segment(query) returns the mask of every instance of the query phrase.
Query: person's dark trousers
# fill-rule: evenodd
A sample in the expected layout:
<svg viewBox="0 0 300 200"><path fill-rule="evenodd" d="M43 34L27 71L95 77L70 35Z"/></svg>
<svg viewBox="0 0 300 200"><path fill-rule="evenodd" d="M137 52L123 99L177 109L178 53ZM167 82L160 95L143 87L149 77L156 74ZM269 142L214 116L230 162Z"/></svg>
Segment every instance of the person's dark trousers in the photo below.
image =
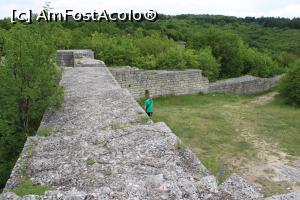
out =
<svg viewBox="0 0 300 200"><path fill-rule="evenodd" d="M150 117L152 117L152 112L147 112L147 115Z"/></svg>

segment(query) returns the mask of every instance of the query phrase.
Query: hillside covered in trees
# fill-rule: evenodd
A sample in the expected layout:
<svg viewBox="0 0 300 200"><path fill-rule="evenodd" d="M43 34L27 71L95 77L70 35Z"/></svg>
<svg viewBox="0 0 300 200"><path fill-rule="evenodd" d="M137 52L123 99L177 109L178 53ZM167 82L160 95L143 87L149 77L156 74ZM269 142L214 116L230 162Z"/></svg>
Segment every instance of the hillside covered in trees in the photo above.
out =
<svg viewBox="0 0 300 200"><path fill-rule="evenodd" d="M195 68L202 69L204 74L212 81L249 74L262 77L269 77L286 72L300 57L300 19L268 18L241 18L221 16L199 15L186 15L172 16L160 15L156 22L95 22L81 23L73 21L52 23L38 22L29 25L17 24L12 24L8 18L0 20L0 167L0 187L3 187L20 152L27 136L34 135L46 108L52 105L56 107L61 103L62 89L57 85L60 73L55 66L55 51L59 49L88 48L94 51L97 59L103 60L108 65L113 66L128 65L146 69L178 69Z"/></svg>
<svg viewBox="0 0 300 200"><path fill-rule="evenodd" d="M210 80L214 80L248 74L263 77L268 77L285 72L289 65L295 61L300 55L300 19L270 18L250 18L252 17L241 18L221 16L201 15L186 15L172 16L160 15L156 22L94 22L80 23L72 21L57 23L56 30L57 49L88 48L93 49L96 53L97 59L105 60L106 64L113 66L122 65L129 65L146 69L173 69L200 68ZM8 19L0 20L0 35L2 35L13 26ZM184 49L179 44L186 44Z"/></svg>

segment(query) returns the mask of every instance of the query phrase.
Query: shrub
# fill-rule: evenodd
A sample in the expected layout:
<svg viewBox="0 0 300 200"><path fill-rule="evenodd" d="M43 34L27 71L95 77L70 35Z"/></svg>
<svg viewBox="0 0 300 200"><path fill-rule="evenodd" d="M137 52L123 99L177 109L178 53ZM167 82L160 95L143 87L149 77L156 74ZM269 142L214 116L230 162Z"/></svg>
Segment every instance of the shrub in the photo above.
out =
<svg viewBox="0 0 300 200"><path fill-rule="evenodd" d="M206 48L201 50L200 50L198 54L199 67L202 71L203 75L209 79L210 81L214 81L218 79L219 78L220 68L220 64L216 58L212 55L212 52L210 48Z"/></svg>
<svg viewBox="0 0 300 200"><path fill-rule="evenodd" d="M258 50L251 48L246 48L244 51L244 70L243 74L250 74L254 76L263 77L271 77L277 74L279 74L283 73L283 69L281 71L277 63L273 60L271 56L266 53L260 52Z"/></svg>
<svg viewBox="0 0 300 200"><path fill-rule="evenodd" d="M4 30L0 28L0 61L1 63L1 58L4 54L4 44L5 30Z"/></svg>
<svg viewBox="0 0 300 200"><path fill-rule="evenodd" d="M300 107L300 59L293 64L292 65L290 69L287 73L283 78L280 84L280 86L279 88L281 96L285 99L287 103L293 104L299 107Z"/></svg>
<svg viewBox="0 0 300 200"><path fill-rule="evenodd" d="M234 77L241 76L243 69L243 50L245 46L244 42L242 40L239 36L228 30L221 30L210 27L212 28L205 29L192 35L188 43L192 48L200 50L201 48L211 47L213 55L220 60L221 64L220 74L222 78Z"/></svg>
<svg viewBox="0 0 300 200"><path fill-rule="evenodd" d="M4 47L5 59L0 64L0 143L0 187L3 187L9 175L9 171L12 167L22 149L28 135L34 135L40 124L44 111L48 108L58 108L63 99L63 89L58 83L61 74L55 64L55 49L53 35L53 24L44 23L39 25L34 24L30 27L19 24L17 24L6 33L4 39Z"/></svg>
<svg viewBox="0 0 300 200"><path fill-rule="evenodd" d="M155 56L153 55L148 55L146 56L140 56L136 58L134 62L134 66L136 66L140 68L152 70L150 69L156 69L157 65L157 60Z"/></svg>
<svg viewBox="0 0 300 200"><path fill-rule="evenodd" d="M134 45L138 48L141 55L143 56L154 55L156 56L163 52L167 51L168 50L173 47L177 47L177 44L172 40L171 40L164 36L164 37L156 33L150 36L142 37L137 38L132 41L134 41Z"/></svg>
<svg viewBox="0 0 300 200"><path fill-rule="evenodd" d="M158 57L157 60L157 64L159 68L164 69L185 69L186 67L186 62L184 58L185 57L184 52L184 50L178 47L173 47L166 51L161 53Z"/></svg>
<svg viewBox="0 0 300 200"><path fill-rule="evenodd" d="M93 50L95 51L96 57L104 61L106 64L111 65L130 65L134 64L135 57L138 56L138 51L137 49L133 44L132 40L128 37L124 36L114 37L104 34L96 33L92 35L91 40L91 45Z"/></svg>

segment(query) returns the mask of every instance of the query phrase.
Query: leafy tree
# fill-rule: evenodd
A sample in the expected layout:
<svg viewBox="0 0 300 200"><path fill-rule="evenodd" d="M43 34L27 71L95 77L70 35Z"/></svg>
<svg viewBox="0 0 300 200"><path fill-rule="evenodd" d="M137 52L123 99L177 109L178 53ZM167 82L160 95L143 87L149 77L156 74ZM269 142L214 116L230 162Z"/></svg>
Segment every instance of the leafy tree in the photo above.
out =
<svg viewBox="0 0 300 200"><path fill-rule="evenodd" d="M173 47L167 50L167 51L160 53L157 59L157 66L159 66L159 68L166 69L185 69L187 63L186 63L184 50L178 47Z"/></svg>
<svg viewBox="0 0 300 200"><path fill-rule="evenodd" d="M81 28L75 28L69 33L71 33L70 40L70 48L74 49L87 48L91 48L90 44L89 43L89 37L83 32Z"/></svg>
<svg viewBox="0 0 300 200"><path fill-rule="evenodd" d="M274 59L279 65L280 66L285 69L289 67L290 64L295 62L297 60L298 56L292 53L289 53L285 51L281 51L283 52L276 53L273 58L274 58Z"/></svg>
<svg viewBox="0 0 300 200"><path fill-rule="evenodd" d="M1 58L4 54L4 40L6 32L6 31L0 28L0 61L1 63Z"/></svg>
<svg viewBox="0 0 300 200"><path fill-rule="evenodd" d="M244 74L249 74L260 77L271 77L277 74L283 73L283 69L280 69L277 63L273 60L271 56L266 53L259 52L259 51L253 48L247 48L249 49L245 49L244 62Z"/></svg>
<svg viewBox="0 0 300 200"><path fill-rule="evenodd" d="M94 33L91 38L90 42L93 49L96 53L96 56L110 65L132 65L134 62L134 60L138 53L138 51L134 45L131 39L125 36L121 37L112 37L106 34L96 33Z"/></svg>
<svg viewBox="0 0 300 200"><path fill-rule="evenodd" d="M55 47L47 40L51 39L48 25L44 23L38 26L34 25L30 27L17 24L17 25L10 29L8 33L5 37L4 44L5 58L0 67L0 159L0 185L3 187L8 177L16 159L22 148L27 135L34 135L38 127L43 114L47 107L57 108L62 101L62 88L58 85L58 81L60 74L55 65Z"/></svg>
<svg viewBox="0 0 300 200"><path fill-rule="evenodd" d="M219 78L220 68L220 64L216 58L212 55L212 50L209 48L204 48L206 49L201 49L198 53L198 68L202 70L204 76L208 78L211 81L215 81Z"/></svg>
<svg viewBox="0 0 300 200"><path fill-rule="evenodd" d="M5 49L6 55L4 65L13 76L15 84L21 98L18 99L18 105L22 127L26 132L30 133L30 128L35 126L30 122L38 121L46 108L50 105L55 105L58 99L56 95L61 94L60 88L55 81L59 78L59 72L55 65L55 48L45 43L39 34L19 25L11 29L5 42Z"/></svg>
<svg viewBox="0 0 300 200"><path fill-rule="evenodd" d="M168 39L168 38L157 33L154 34L150 36L142 37L141 37L134 40L134 43L141 53L141 55L157 55L168 50L169 49L173 47L177 47L177 44L172 40Z"/></svg>
<svg viewBox="0 0 300 200"><path fill-rule="evenodd" d="M5 19L1 19L0 22L0 28L7 30L9 30L13 25L11 22L10 18L3 18Z"/></svg>
<svg viewBox="0 0 300 200"><path fill-rule="evenodd" d="M279 86L281 96L285 99L287 103L293 104L300 107L300 60L299 60L292 64L290 69L289 70L283 78L280 84L280 88Z"/></svg>
<svg viewBox="0 0 300 200"><path fill-rule="evenodd" d="M147 55L145 56L140 56L136 57L134 62L134 66L136 66L140 68L151 70L159 68L158 67L157 62L157 58L153 55Z"/></svg>
<svg viewBox="0 0 300 200"><path fill-rule="evenodd" d="M196 49L199 49L207 47L211 47L213 55L220 60L221 66L220 73L221 77L232 77L241 76L243 69L243 53L241 49L244 49L244 44L241 38L235 34L229 31L221 31L214 28L208 28L201 32L194 34L189 42L189 46Z"/></svg>
<svg viewBox="0 0 300 200"><path fill-rule="evenodd" d="M72 40L72 32L70 30L66 29L65 30L60 28L59 30L58 28L55 34L58 35L56 42L55 40L56 46L56 48L59 49L69 49L71 47L72 43L71 44ZM79 39L78 37L77 39Z"/></svg>

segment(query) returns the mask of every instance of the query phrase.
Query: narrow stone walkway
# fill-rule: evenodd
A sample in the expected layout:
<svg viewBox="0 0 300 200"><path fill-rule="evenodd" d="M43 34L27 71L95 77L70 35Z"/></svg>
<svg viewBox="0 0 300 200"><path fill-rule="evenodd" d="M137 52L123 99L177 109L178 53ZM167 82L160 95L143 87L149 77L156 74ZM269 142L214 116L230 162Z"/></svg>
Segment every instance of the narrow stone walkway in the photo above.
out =
<svg viewBox="0 0 300 200"><path fill-rule="evenodd" d="M90 196L97 199L198 199L200 194L195 183L208 174L207 171L190 151L178 149L177 144L178 139L164 123L154 124L145 114L143 110L133 98L127 90L120 87L106 67L95 66L97 67L85 67L65 68L61 82L65 91L65 98L63 106L56 112L47 111L44 116L39 131L49 131L51 135L47 137L32 137L28 138L21 156L17 163L7 184L5 189L12 189L19 186L22 177L28 177L34 184L47 185L54 191L48 193L42 198L52 198L57 199L61 197L84 199ZM21 171L25 166L26 170L25 174Z"/></svg>

